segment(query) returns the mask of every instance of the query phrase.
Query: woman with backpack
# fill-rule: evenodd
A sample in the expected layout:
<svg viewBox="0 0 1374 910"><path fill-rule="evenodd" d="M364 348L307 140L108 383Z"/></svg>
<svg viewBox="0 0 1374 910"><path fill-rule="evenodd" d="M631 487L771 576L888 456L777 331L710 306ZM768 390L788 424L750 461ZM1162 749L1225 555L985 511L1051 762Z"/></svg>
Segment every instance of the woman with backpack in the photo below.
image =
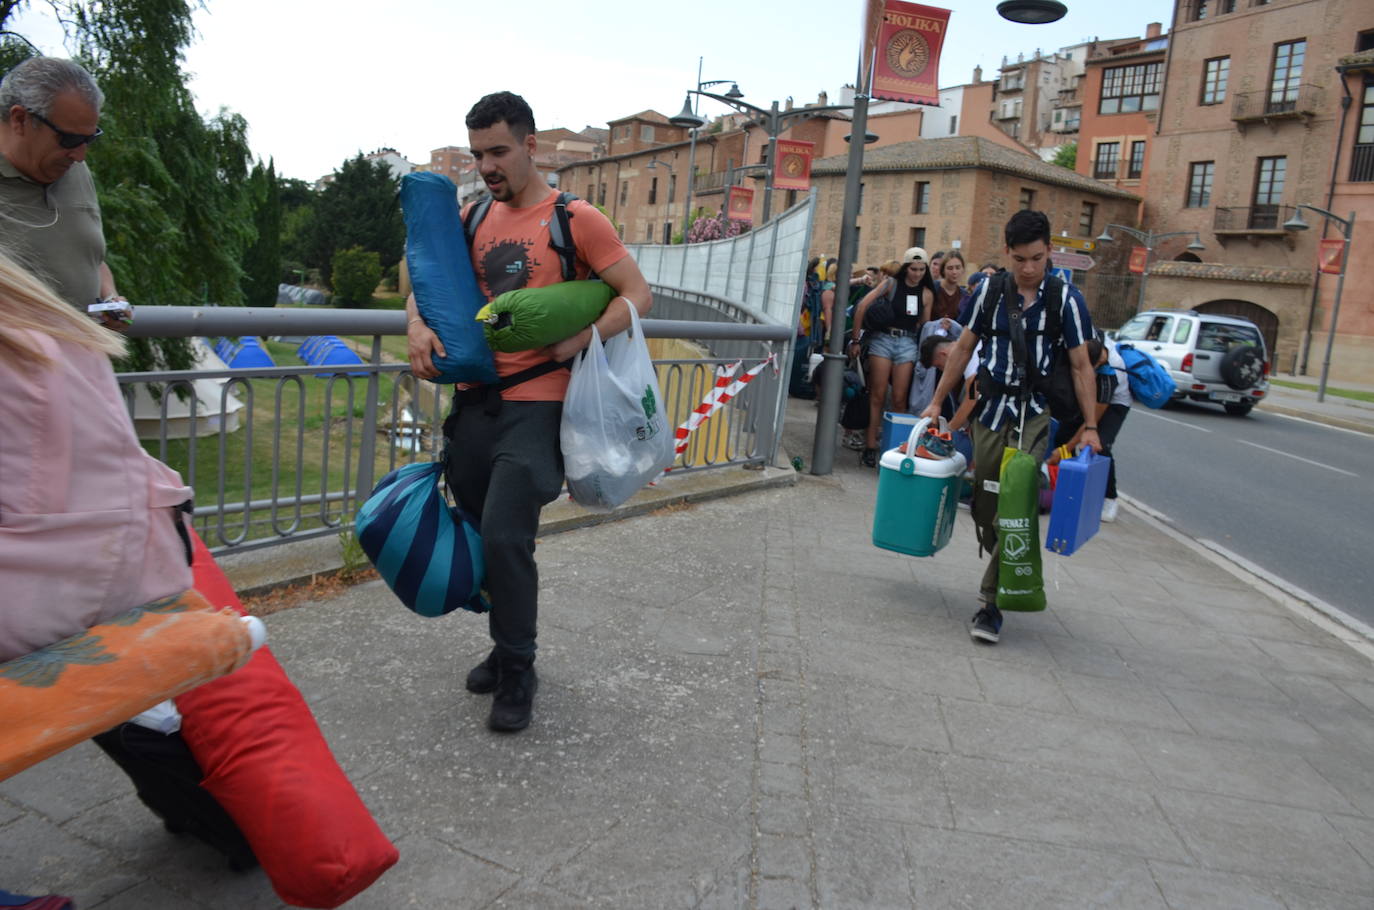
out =
<svg viewBox="0 0 1374 910"><path fill-rule="evenodd" d="M856 310L850 345L851 354L858 352L860 327L868 341L868 378L870 418L861 459L863 466L875 467L877 462L877 443L890 383L894 409L906 412L921 327L930 317L934 299L934 289L925 251L917 246L906 250L901 263L889 262L882 269L889 277L861 300Z"/></svg>

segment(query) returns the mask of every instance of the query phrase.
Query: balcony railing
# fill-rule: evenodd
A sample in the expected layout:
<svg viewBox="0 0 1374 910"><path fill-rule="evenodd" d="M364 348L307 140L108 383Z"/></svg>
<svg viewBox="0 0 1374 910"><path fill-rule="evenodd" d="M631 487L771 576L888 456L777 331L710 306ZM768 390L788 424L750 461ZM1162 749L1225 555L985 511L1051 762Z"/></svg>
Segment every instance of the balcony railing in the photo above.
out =
<svg viewBox="0 0 1374 910"><path fill-rule="evenodd" d="M1354 146L1349 178L1350 182L1369 182L1374 181L1374 144L1360 144Z"/></svg>
<svg viewBox="0 0 1374 910"><path fill-rule="evenodd" d="M1311 84L1303 84L1283 91L1271 89L1236 93L1233 104L1231 119L1238 123L1280 120L1314 116L1321 108L1324 97L1323 87Z"/></svg>
<svg viewBox="0 0 1374 910"><path fill-rule="evenodd" d="M1218 234L1235 234L1283 232L1282 224L1295 213L1294 207L1278 205L1256 205L1248 207L1216 207L1214 215L1214 232Z"/></svg>

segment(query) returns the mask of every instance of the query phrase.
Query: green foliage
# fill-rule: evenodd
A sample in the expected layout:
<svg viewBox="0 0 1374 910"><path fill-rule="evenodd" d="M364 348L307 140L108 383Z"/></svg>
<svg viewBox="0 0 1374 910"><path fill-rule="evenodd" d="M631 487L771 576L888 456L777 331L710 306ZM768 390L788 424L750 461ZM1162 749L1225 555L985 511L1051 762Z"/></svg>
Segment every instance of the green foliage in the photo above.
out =
<svg viewBox="0 0 1374 910"><path fill-rule="evenodd" d="M398 197L399 183L385 163L369 161L360 153L334 172L333 179L315 198L308 228L305 262L311 267L320 268L325 282L331 283L332 259L336 251L358 246L376 252L384 269L396 264L403 254L405 233Z"/></svg>
<svg viewBox="0 0 1374 910"><path fill-rule="evenodd" d="M1049 163L1056 165L1072 170L1076 167L1077 143L1068 143L1058 147Z"/></svg>
<svg viewBox="0 0 1374 910"><path fill-rule="evenodd" d="M339 537L341 550L342 566L339 573L345 580L355 577L370 568L370 562L357 537L352 529L340 530Z"/></svg>
<svg viewBox="0 0 1374 910"><path fill-rule="evenodd" d="M256 238L244 254L242 285L246 306L270 307L275 305L283 264L281 245L282 211L279 187L273 161L264 169L260 160L252 171L248 188L251 196Z"/></svg>
<svg viewBox="0 0 1374 910"><path fill-rule="evenodd" d="M377 252L355 246L335 252L331 260L335 298L342 306L355 308L364 306L369 302L381 278L383 269Z"/></svg>

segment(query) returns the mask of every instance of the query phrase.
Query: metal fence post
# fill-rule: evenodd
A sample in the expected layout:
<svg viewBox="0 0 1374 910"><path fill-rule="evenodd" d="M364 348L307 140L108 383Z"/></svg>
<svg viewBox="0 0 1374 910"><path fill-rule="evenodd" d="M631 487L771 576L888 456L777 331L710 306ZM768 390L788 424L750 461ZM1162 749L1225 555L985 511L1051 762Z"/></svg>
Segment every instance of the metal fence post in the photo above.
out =
<svg viewBox="0 0 1374 910"><path fill-rule="evenodd" d="M370 493L374 484L375 450L377 427L377 413L380 377L377 368L382 364L382 354L381 335L373 335L370 363L372 367L367 380L367 393L365 397L363 423L359 448L359 460L357 472L357 503L363 503Z"/></svg>

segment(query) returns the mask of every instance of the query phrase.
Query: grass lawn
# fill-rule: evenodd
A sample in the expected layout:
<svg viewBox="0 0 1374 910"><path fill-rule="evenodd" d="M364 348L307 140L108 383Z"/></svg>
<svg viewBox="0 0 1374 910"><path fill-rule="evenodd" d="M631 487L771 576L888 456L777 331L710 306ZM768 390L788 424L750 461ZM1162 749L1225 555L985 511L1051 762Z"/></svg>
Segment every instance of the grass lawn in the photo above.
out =
<svg viewBox="0 0 1374 910"><path fill-rule="evenodd" d="M1374 402L1374 392L1344 389L1328 386L1325 391L1327 395L1368 402ZM1309 383L1302 383L1277 379L1270 377L1271 385L1300 390L1314 390L1315 386Z"/></svg>

